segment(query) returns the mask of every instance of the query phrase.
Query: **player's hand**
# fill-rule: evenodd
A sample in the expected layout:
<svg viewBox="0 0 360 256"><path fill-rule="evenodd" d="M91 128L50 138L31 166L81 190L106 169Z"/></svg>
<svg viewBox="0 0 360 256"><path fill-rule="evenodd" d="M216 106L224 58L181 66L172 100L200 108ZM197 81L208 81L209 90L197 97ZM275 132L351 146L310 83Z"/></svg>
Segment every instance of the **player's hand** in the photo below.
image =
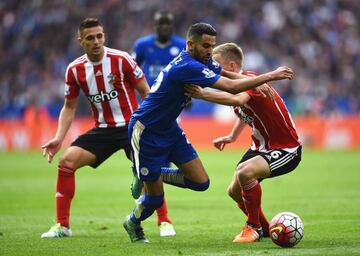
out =
<svg viewBox="0 0 360 256"><path fill-rule="evenodd" d="M294 75L294 73L292 69L288 67L284 66L283 66L281 67L280 67L275 70L268 73L267 74L269 77L271 82L273 80L293 79Z"/></svg>
<svg viewBox="0 0 360 256"><path fill-rule="evenodd" d="M271 90L270 86L267 84L263 84L263 85L256 87L255 90L260 93L263 97L269 97L272 102L273 100L274 102L275 98L273 90Z"/></svg>
<svg viewBox="0 0 360 256"><path fill-rule="evenodd" d="M218 149L221 151L223 150L227 143L228 144L233 142L232 136L228 135L230 136L226 136L218 138L213 140L213 145Z"/></svg>
<svg viewBox="0 0 360 256"><path fill-rule="evenodd" d="M187 96L194 98L198 98L198 99L202 98L203 90L200 86L196 85L185 85L185 93L183 93Z"/></svg>
<svg viewBox="0 0 360 256"><path fill-rule="evenodd" d="M43 145L42 144L43 154L44 157L47 156L47 159L49 163L51 163L56 153L60 150L62 143L61 141L55 138L53 139L52 139Z"/></svg>

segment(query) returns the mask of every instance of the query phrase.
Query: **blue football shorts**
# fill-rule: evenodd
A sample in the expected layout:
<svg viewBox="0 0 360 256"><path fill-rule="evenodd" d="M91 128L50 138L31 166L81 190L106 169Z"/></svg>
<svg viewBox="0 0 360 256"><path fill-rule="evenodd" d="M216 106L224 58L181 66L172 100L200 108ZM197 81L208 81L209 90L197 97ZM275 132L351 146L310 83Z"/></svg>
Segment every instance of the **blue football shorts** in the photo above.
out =
<svg viewBox="0 0 360 256"><path fill-rule="evenodd" d="M139 121L133 118L132 118L129 124L129 136L130 140L134 165L137 172L138 176L141 181L156 181L161 174L161 167L168 167L168 163L171 162L176 165L180 165L188 162L198 157L197 153L193 147L187 139L185 134L181 128L176 124L171 129L157 130L148 129Z"/></svg>

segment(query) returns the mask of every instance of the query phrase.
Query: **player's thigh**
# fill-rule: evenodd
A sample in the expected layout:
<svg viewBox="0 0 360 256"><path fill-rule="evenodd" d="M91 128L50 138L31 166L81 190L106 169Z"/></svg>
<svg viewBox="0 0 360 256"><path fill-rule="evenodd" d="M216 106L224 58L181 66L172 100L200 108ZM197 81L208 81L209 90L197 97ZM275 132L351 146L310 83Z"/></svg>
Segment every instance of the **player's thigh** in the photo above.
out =
<svg viewBox="0 0 360 256"><path fill-rule="evenodd" d="M170 150L166 143L162 143L164 139L159 135L150 130L146 130L144 126L138 121L132 119L129 125L129 130L131 145L132 155L135 169L140 180L146 182L154 182L158 180L161 174L161 167L165 166L168 156Z"/></svg>
<svg viewBox="0 0 360 256"><path fill-rule="evenodd" d="M270 168L268 163L262 156L258 155L239 164L237 168L237 170L238 176L248 178L253 178L260 179L265 178L270 176Z"/></svg>
<svg viewBox="0 0 360 256"><path fill-rule="evenodd" d="M192 181L201 183L206 182L209 178L199 157L196 151L191 144L187 139L185 134L181 129L181 133L178 136L178 140L172 147L172 149L169 155L169 162L172 162L179 167L179 168L183 173L186 178L192 180Z"/></svg>
<svg viewBox="0 0 360 256"><path fill-rule="evenodd" d="M107 159L115 152L121 149L129 148L129 142L128 137L127 128L125 125L124 127L102 128L94 128L79 136L76 140L72 142L71 147L78 147L88 152L89 152L95 156L95 161L91 161L87 158L84 159L84 163L78 165L77 168L86 165L96 168L100 165Z"/></svg>
<svg viewBox="0 0 360 256"><path fill-rule="evenodd" d="M81 167L94 164L96 161L96 156L92 153L80 147L76 146L70 146L64 153L60 159L60 164L65 165L75 170Z"/></svg>

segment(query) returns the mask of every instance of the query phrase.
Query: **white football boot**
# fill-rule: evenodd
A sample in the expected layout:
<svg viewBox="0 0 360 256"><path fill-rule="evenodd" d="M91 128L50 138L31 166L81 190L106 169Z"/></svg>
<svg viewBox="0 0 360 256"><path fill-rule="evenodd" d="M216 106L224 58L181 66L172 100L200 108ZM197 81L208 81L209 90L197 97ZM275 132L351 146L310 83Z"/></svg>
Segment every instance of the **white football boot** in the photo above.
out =
<svg viewBox="0 0 360 256"><path fill-rule="evenodd" d="M175 230L172 224L167 222L161 222L160 226L159 224L160 235L161 237L170 236L175 236L176 234Z"/></svg>
<svg viewBox="0 0 360 256"><path fill-rule="evenodd" d="M51 227L49 231L42 234L41 237L42 238L55 238L68 237L72 236L72 232L70 228L66 228L66 227L60 225L60 223L57 223L57 224Z"/></svg>

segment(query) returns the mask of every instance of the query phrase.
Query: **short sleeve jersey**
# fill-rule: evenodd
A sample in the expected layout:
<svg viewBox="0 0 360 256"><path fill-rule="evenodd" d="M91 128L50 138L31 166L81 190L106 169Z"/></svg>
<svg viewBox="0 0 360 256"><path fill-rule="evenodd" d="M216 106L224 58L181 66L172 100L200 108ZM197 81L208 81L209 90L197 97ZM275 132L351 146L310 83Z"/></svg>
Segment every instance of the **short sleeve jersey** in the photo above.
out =
<svg viewBox="0 0 360 256"><path fill-rule="evenodd" d="M176 35L172 35L170 40L168 44L164 45L159 45L156 41L156 34L152 34L147 36L139 38L135 43L132 56L134 57L136 61L141 67L144 72L146 79L150 87L152 86L156 78L163 68L175 58L184 49L186 44L184 39Z"/></svg>
<svg viewBox="0 0 360 256"><path fill-rule="evenodd" d="M286 149L292 149L298 147L301 143L294 123L289 112L288 111L284 102L277 92L269 85L274 94L274 101L267 97L265 98L257 91L255 89L247 90L246 92L251 98L244 106L235 106L234 111L242 121L248 124L252 129L252 144L251 149L258 151L266 151L279 148ZM248 71L241 73L249 77L258 76L255 72Z"/></svg>
<svg viewBox="0 0 360 256"><path fill-rule="evenodd" d="M188 84L195 84L204 87L211 87L220 78L221 66L210 58L209 62L206 65L196 60L186 51L182 51L179 55L164 68L160 73L151 89L149 94L141 104L137 111L134 112L133 117L141 122L146 127L150 129L168 129L175 125L177 118L186 104L191 98L184 95L185 90L184 86Z"/></svg>
<svg viewBox="0 0 360 256"><path fill-rule="evenodd" d="M65 99L73 99L78 97L81 89L89 101L92 109L92 112L95 123L95 127L105 128L110 127L119 127L127 125L133 112L137 109L138 103L136 98L135 87L145 76L142 71L128 53L118 50L104 47L104 56L102 60L96 63L92 62L88 59L86 54L78 58L68 65L65 76Z"/></svg>

